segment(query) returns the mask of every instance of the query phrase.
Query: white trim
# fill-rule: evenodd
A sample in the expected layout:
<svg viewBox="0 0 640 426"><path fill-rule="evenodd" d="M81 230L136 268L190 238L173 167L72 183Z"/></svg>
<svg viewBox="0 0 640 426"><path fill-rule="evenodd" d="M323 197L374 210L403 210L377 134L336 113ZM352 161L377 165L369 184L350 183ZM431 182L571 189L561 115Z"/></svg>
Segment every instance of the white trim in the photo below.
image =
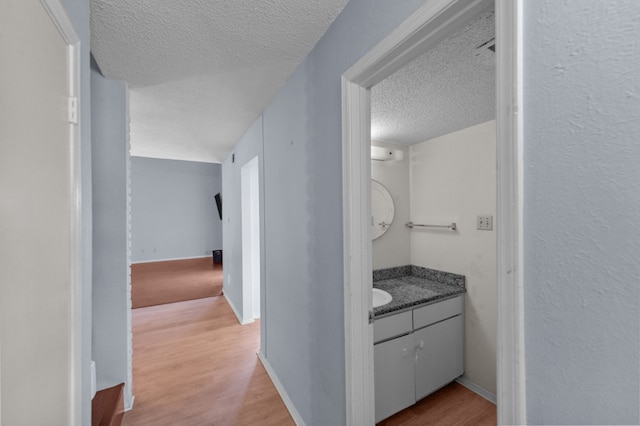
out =
<svg viewBox="0 0 640 426"><path fill-rule="evenodd" d="M343 134L343 190L345 310L345 348L346 424L373 424L374 404L373 400L372 337L366 321L371 304L371 243L368 238L369 186L370 173L369 152L370 137L369 88L382 80L479 14L493 7L494 0L431 0L426 3L347 71L342 76ZM498 57L497 87L498 191L498 282L499 304L498 359L498 420L505 424L523 424L526 420L522 278L522 116L517 112L522 99L521 18L521 0L496 0L496 10Z"/></svg>
<svg viewBox="0 0 640 426"><path fill-rule="evenodd" d="M343 76L342 80L343 136L343 207L344 239L343 243L344 261L345 377L346 395L346 425L375 424L374 409L373 352L373 329L368 323L369 310L372 308L371 244L369 221L362 219L370 214L370 149L363 143L370 138L370 94L368 90L350 82Z"/></svg>
<svg viewBox="0 0 640 426"><path fill-rule="evenodd" d="M160 262L171 261L184 260L197 259L208 258L212 258L212 255L207 255L205 256L186 257L174 258L170 258L154 260L149 260L132 262L132 265L139 264L151 263Z"/></svg>
<svg viewBox="0 0 640 426"><path fill-rule="evenodd" d="M135 397L133 393L133 344L132 321L132 288L131 265L132 222L131 217L131 167L130 144L130 92L129 85L125 82L125 101L126 147L125 159L126 187L126 192L127 196L126 201L126 246L126 266L127 270L126 295L126 310L127 354L127 379L125 389L125 411L132 410Z"/></svg>
<svg viewBox="0 0 640 426"><path fill-rule="evenodd" d="M241 325L246 325L255 322L255 319L243 320L237 309L230 299L223 292L223 296L231 308L236 317Z"/></svg>
<svg viewBox="0 0 640 426"><path fill-rule="evenodd" d="M83 392L90 392L82 389L82 240L81 160L81 117L78 113L78 124L69 123L70 134L69 187L71 204L70 209L70 233L69 237L70 259L70 285L69 289L70 321L70 346L69 369L70 375L69 398L69 420L71 425L80 425L82 421L82 400ZM76 33L72 24L59 0L41 0L42 5L68 46L69 92L69 97L74 97L78 99L78 111L81 111L82 105L80 101L80 40Z"/></svg>
<svg viewBox="0 0 640 426"><path fill-rule="evenodd" d="M264 367L268 375L279 394L296 425L300 426L304 426L305 424L301 416L296 409L295 406L288 395L282 384L279 380L275 372L266 358L260 350L257 354L260 361Z"/></svg>
<svg viewBox="0 0 640 426"><path fill-rule="evenodd" d="M130 411L133 409L135 400L135 395L132 395L131 397L130 404L129 406L125 405L124 410L126 412Z"/></svg>
<svg viewBox="0 0 640 426"><path fill-rule="evenodd" d="M460 376L455 381L465 387L471 391L484 398L493 404L497 404L497 399L495 395L477 384L469 379L465 376Z"/></svg>
<svg viewBox="0 0 640 426"><path fill-rule="evenodd" d="M498 424L526 424L526 384L524 328L523 253L523 158L522 71L522 27L522 0L496 0L496 38L497 50L496 67L497 83L496 87L497 157L497 224L498 336L498 369L497 374Z"/></svg>
<svg viewBox="0 0 640 426"><path fill-rule="evenodd" d="M67 15L65 10L59 0L40 0L42 5L54 23L54 24L67 44L71 46L75 46L79 47L80 41L70 20ZM79 89L74 95L76 97L79 93Z"/></svg>

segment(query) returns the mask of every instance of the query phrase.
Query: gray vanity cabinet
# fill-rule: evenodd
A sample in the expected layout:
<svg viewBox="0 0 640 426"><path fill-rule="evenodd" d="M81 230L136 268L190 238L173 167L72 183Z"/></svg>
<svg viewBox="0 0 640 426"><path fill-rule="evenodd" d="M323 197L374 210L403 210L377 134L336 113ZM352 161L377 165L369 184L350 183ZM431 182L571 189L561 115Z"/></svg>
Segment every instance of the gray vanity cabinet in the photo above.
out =
<svg viewBox="0 0 640 426"><path fill-rule="evenodd" d="M409 406L460 376L464 373L464 346L463 296L461 295L418 308L375 320L374 325L375 417L378 422Z"/></svg>
<svg viewBox="0 0 640 426"><path fill-rule="evenodd" d="M415 379L414 354L414 336L410 334L377 344L374 347L376 393L375 398L375 416L377 422L415 403L415 395L413 385Z"/></svg>
<svg viewBox="0 0 640 426"><path fill-rule="evenodd" d="M415 399L419 400L450 382L464 373L463 358L463 328L462 315L454 317L418 330L414 332L417 349L415 377Z"/></svg>

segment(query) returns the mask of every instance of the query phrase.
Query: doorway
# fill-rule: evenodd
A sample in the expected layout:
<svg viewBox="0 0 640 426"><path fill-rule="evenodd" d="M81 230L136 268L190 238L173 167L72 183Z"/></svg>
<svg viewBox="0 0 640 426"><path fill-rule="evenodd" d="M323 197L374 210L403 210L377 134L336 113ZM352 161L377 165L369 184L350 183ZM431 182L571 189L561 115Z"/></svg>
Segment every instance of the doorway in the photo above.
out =
<svg viewBox="0 0 640 426"><path fill-rule="evenodd" d="M241 168L241 200L242 222L242 262L243 280L242 284L243 306L243 324L248 323L260 318L260 230L259 170L259 163L257 155Z"/></svg>
<svg viewBox="0 0 640 426"><path fill-rule="evenodd" d="M373 329L368 320L372 304L371 249L369 210L371 205L370 183L370 88L442 40L483 11L493 6L493 0L460 1L434 1L424 5L345 73L342 82L343 104L343 162L345 301L345 320L347 424L373 423L374 402L373 361ZM496 62L496 99L497 159L498 171L496 224L497 234L498 330L498 373L497 394L499 423L520 424L526 421L524 384L522 276L521 260L522 244L521 116L517 113L521 98L522 64L521 53L521 1L498 1L496 5L496 42L498 46Z"/></svg>

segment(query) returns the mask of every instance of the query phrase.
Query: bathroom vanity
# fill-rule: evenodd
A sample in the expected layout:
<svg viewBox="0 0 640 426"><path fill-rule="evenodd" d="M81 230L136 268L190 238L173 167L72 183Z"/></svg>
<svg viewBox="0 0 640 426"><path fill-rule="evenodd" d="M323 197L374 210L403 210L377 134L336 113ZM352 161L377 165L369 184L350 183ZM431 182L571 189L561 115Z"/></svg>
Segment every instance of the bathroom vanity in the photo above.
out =
<svg viewBox="0 0 640 426"><path fill-rule="evenodd" d="M380 288L392 295L392 301L374 309L374 346L376 423L405 408L459 377L464 373L464 276L413 266L385 269L374 272L374 288Z"/></svg>

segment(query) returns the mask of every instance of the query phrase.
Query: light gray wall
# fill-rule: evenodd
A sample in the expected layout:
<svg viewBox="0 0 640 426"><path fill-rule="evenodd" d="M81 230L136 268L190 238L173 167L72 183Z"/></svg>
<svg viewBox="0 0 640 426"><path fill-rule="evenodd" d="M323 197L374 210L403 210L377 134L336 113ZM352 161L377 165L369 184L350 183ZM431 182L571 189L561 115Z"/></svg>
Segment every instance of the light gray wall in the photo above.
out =
<svg viewBox="0 0 640 426"><path fill-rule="evenodd" d="M242 290L242 226L241 203L241 170L244 165L258 155L259 160L260 188L260 214L261 222L260 226L261 254L261 269L265 265L264 234L264 188L262 176L263 167L262 118L260 116L236 145L222 164L223 223L224 273L224 293L227 299L233 306L240 318L244 318ZM267 320L263 318L261 322L261 349L264 353L266 334L265 324ZM265 298L261 296L261 312L263 312Z"/></svg>
<svg viewBox="0 0 640 426"><path fill-rule="evenodd" d="M640 376L640 270L640 119L640 2L633 0L611 2L526 0L524 14L524 114L525 250L524 254L526 351L528 423L535 424L639 424Z"/></svg>
<svg viewBox="0 0 640 426"><path fill-rule="evenodd" d="M90 82L90 25L89 21L90 5L87 0L60 0L80 40L81 57L80 70L81 90L79 102L79 116L81 128L81 198L82 223L81 227L82 251L82 310L81 314L82 326L81 344L82 354L81 360L82 366L82 424L91 424L91 397L90 393L91 381L90 364L91 360L92 298L92 218L91 139Z"/></svg>
<svg viewBox="0 0 640 426"><path fill-rule="evenodd" d="M125 406L131 407L131 366L128 318L130 311L130 262L128 250L129 223L128 189L129 161L127 103L126 87L124 82L103 77L97 69L92 68L91 75L92 150L93 200L93 318L92 349L93 359L96 363L97 391L125 382Z"/></svg>
<svg viewBox="0 0 640 426"><path fill-rule="evenodd" d="M132 223L132 262L138 262L211 256L211 250L222 249L222 224L218 214L214 196L221 191L221 164L136 157L131 158Z"/></svg>
<svg viewBox="0 0 640 426"><path fill-rule="evenodd" d="M307 425L339 425L345 422L345 398L342 224L341 102L340 76L354 63L422 4L422 0L391 2L384 0L352 0L263 113L263 136L264 156L262 165L264 196L264 247L263 252L266 313L261 321L266 337L262 350ZM233 185L225 186L225 209L237 196L236 205L240 203L239 174ZM232 257L225 243L225 270L241 271L241 257L238 251ZM227 226L225 222L225 242L232 240L240 248L239 234L227 240ZM236 148L236 163L238 158L239 144ZM235 283L238 272L232 272ZM260 139L256 133L251 139Z"/></svg>

